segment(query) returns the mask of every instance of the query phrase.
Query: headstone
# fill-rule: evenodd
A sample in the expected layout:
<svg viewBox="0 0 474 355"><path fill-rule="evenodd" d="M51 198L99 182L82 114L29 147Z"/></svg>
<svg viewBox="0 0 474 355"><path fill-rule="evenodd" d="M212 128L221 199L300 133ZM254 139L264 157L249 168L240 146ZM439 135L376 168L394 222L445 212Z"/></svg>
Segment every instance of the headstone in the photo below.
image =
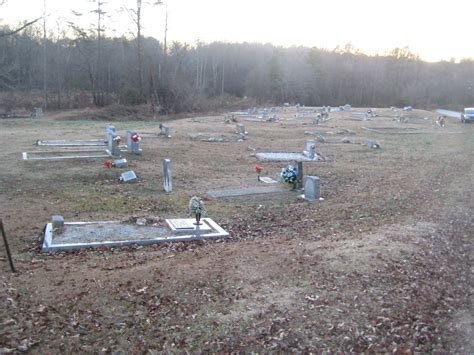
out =
<svg viewBox="0 0 474 355"><path fill-rule="evenodd" d="M127 131L127 149L128 153L129 153L137 155L141 155L143 151L140 147L140 138L137 133L138 132L132 131Z"/></svg>
<svg viewBox="0 0 474 355"><path fill-rule="evenodd" d="M310 159L314 159L315 155L316 146L316 142L313 140L307 140L306 145L305 155Z"/></svg>
<svg viewBox="0 0 474 355"><path fill-rule="evenodd" d="M138 180L138 179L134 171L128 171L123 173L122 172L120 179L121 182L128 183L137 182Z"/></svg>
<svg viewBox="0 0 474 355"><path fill-rule="evenodd" d="M170 128L167 126L163 124L160 124L160 135L164 135L167 138L171 138L170 132Z"/></svg>
<svg viewBox="0 0 474 355"><path fill-rule="evenodd" d="M60 215L53 215L52 218L52 225L53 229L60 228L62 228L64 225L64 217Z"/></svg>
<svg viewBox="0 0 474 355"><path fill-rule="evenodd" d="M351 109L351 105L347 104L345 105L344 106L344 111L351 111L352 107Z"/></svg>
<svg viewBox="0 0 474 355"><path fill-rule="evenodd" d="M412 106L407 106L403 108L404 111L409 112L413 111L413 110Z"/></svg>
<svg viewBox="0 0 474 355"><path fill-rule="evenodd" d="M113 166L115 166L117 168L124 168L128 167L128 163L126 159L118 159L113 161Z"/></svg>
<svg viewBox="0 0 474 355"><path fill-rule="evenodd" d="M315 176L308 176L305 178L304 187L304 199L308 201L319 201L320 197L320 181L319 177Z"/></svg>
<svg viewBox="0 0 474 355"><path fill-rule="evenodd" d="M237 124L237 132L242 138L242 134L244 136L248 134L249 133L245 131L245 128L243 124Z"/></svg>
<svg viewBox="0 0 474 355"><path fill-rule="evenodd" d="M106 142L108 142L108 139L109 135L115 135L117 134L116 129L114 126L110 125L106 128Z"/></svg>
<svg viewBox="0 0 474 355"><path fill-rule="evenodd" d="M379 149L380 147L380 145L374 141L369 140L365 142L367 146L371 149Z"/></svg>
<svg viewBox="0 0 474 355"><path fill-rule="evenodd" d="M119 136L115 134L108 134L108 153L112 156L121 156L119 147L120 141L120 136Z"/></svg>
<svg viewBox="0 0 474 355"><path fill-rule="evenodd" d="M41 107L37 108L39 107L34 107L31 114L31 117L39 117L43 116L43 111Z"/></svg>
<svg viewBox="0 0 474 355"><path fill-rule="evenodd" d="M163 183L164 191L168 193L172 192L172 182L171 167L171 163L170 159L164 159L163 162L163 177L164 181Z"/></svg>
<svg viewBox="0 0 474 355"><path fill-rule="evenodd" d="M274 113L270 115L268 119L268 121L272 122L276 122L277 120L277 118L276 113L275 115Z"/></svg>

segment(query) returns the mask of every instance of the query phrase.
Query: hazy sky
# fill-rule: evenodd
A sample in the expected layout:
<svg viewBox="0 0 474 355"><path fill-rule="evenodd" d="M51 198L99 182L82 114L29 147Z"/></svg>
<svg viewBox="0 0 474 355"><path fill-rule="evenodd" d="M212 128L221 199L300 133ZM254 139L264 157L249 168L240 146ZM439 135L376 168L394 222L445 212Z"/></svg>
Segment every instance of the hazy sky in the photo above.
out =
<svg viewBox="0 0 474 355"><path fill-rule="evenodd" d="M204 42L218 41L239 42L268 42L285 46L298 45L313 46L332 49L350 42L356 47L369 54L382 53L393 48L406 46L426 60L433 61L442 59L474 57L474 46L471 40L474 29L474 0L286 0L164 0L165 5L156 7L144 5L144 33L162 40L164 29L164 14L168 9L168 39L191 43L200 40ZM37 17L42 14L43 0L8 0L0 9L0 18L6 23ZM51 28L60 16L70 17L70 9L86 13L95 7L91 0L46 0ZM137 1L129 0L108 0L105 8L111 16L109 28L115 27L117 36L127 32L132 26L126 14L114 12L125 3L133 5Z"/></svg>

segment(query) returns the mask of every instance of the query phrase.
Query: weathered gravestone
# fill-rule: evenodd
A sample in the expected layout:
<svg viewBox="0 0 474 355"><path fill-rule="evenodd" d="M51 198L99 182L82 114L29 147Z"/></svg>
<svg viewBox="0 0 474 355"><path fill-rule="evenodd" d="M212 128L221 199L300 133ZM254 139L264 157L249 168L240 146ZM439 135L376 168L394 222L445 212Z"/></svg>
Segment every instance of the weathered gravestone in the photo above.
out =
<svg viewBox="0 0 474 355"><path fill-rule="evenodd" d="M37 108L39 107L34 107L30 116L33 117L42 117L43 115L43 111L41 107Z"/></svg>
<svg viewBox="0 0 474 355"><path fill-rule="evenodd" d="M315 176L307 176L304 180L304 199L308 201L319 201L320 199L320 181L319 177Z"/></svg>
<svg viewBox="0 0 474 355"><path fill-rule="evenodd" d="M138 179L134 171L128 171L123 173L122 172L120 179L121 182L128 183L137 182L138 180Z"/></svg>
<svg viewBox="0 0 474 355"><path fill-rule="evenodd" d="M170 159L164 159L163 162L163 180L164 178L163 185L164 191L168 193L172 192L172 182L171 167L171 163Z"/></svg>
<svg viewBox="0 0 474 355"><path fill-rule="evenodd" d="M161 124L159 125L160 131L160 135L162 135L166 137L167 138L171 138L170 132L170 128L167 126L163 124Z"/></svg>
<svg viewBox="0 0 474 355"><path fill-rule="evenodd" d="M108 134L108 150L107 152L112 156L118 156L122 155L120 153L119 145L121 141L121 137L116 134Z"/></svg>
<svg viewBox="0 0 474 355"><path fill-rule="evenodd" d="M108 142L108 139L109 135L115 135L117 134L116 129L114 126L110 125L107 127L106 128L106 132L105 141Z"/></svg>
<svg viewBox="0 0 474 355"><path fill-rule="evenodd" d="M113 161L113 166L117 168L124 168L128 167L128 163L126 159L118 159Z"/></svg>
<svg viewBox="0 0 474 355"><path fill-rule="evenodd" d="M128 153L134 154L137 155L141 155L143 151L140 147L140 141L141 139L137 132L133 131L127 131L127 149Z"/></svg>
<svg viewBox="0 0 474 355"><path fill-rule="evenodd" d="M242 124L237 124L237 132L241 137L245 137L248 133L245 129L245 126Z"/></svg>
<svg viewBox="0 0 474 355"><path fill-rule="evenodd" d="M314 159L315 155L316 145L316 141L312 140L307 140L306 145L306 149L304 153L309 159Z"/></svg>

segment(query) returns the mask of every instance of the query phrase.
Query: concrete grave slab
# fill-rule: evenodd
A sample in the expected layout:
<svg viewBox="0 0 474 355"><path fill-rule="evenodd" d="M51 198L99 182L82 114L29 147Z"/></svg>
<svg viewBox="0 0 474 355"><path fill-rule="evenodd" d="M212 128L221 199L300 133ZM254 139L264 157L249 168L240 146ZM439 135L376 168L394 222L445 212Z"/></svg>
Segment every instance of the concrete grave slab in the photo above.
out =
<svg viewBox="0 0 474 355"><path fill-rule="evenodd" d="M39 146L106 146L107 142L103 140L97 139L95 140L39 140L35 143Z"/></svg>
<svg viewBox="0 0 474 355"><path fill-rule="evenodd" d="M65 222L63 228L54 230L51 222L46 225L42 250L44 252L50 252L98 247L112 247L123 246L133 244L144 244L142 245L171 242L179 242L210 239L227 238L230 234L226 231L210 218L204 218L200 220L204 223L199 230L203 233L187 229L178 231L174 231L167 227L127 224L116 221L76 222Z"/></svg>
<svg viewBox="0 0 474 355"><path fill-rule="evenodd" d="M266 186L264 187L240 188L217 190L208 191L207 193L210 197L215 198L228 198L244 196L264 194L274 194L291 193L287 188L275 186Z"/></svg>
<svg viewBox="0 0 474 355"><path fill-rule="evenodd" d="M268 184L272 184L277 183L277 181L269 177L261 177L260 180L261 181Z"/></svg>
<svg viewBox="0 0 474 355"><path fill-rule="evenodd" d="M106 158L110 155L101 151L68 151L66 152L22 152L22 160L26 161L39 160L52 160L79 159L93 159Z"/></svg>
<svg viewBox="0 0 474 355"><path fill-rule="evenodd" d="M296 153L276 152L270 152L266 153L256 153L257 159L265 161L321 161L326 160L322 156L316 153L315 154L313 159L309 158L309 157L302 153Z"/></svg>

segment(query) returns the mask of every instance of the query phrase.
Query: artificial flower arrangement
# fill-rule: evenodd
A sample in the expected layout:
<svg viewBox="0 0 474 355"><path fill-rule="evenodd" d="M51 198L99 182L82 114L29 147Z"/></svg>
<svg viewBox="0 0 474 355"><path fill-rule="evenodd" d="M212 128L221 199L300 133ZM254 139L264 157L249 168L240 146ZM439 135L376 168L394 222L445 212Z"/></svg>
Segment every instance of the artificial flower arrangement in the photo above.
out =
<svg viewBox="0 0 474 355"><path fill-rule="evenodd" d="M200 223L201 215L206 213L206 209L205 209L203 201L199 198L195 196L194 196L190 199L188 207L189 212L195 215L196 221L195 225L200 225L203 223Z"/></svg>
<svg viewBox="0 0 474 355"><path fill-rule="evenodd" d="M280 174L279 181L285 183L292 184L295 189L298 182L299 182L298 177L298 171L297 167L290 164L285 168L283 168Z"/></svg>
<svg viewBox="0 0 474 355"><path fill-rule="evenodd" d="M137 142L141 141L142 138L137 134L133 134L131 137L131 139L133 142Z"/></svg>
<svg viewBox="0 0 474 355"><path fill-rule="evenodd" d="M121 137L117 135L117 136L114 137L113 140L115 142L118 144L122 141Z"/></svg>
<svg viewBox="0 0 474 355"><path fill-rule="evenodd" d="M103 166L107 168L112 168L113 164L112 161L108 160L107 160L103 162Z"/></svg>
<svg viewBox="0 0 474 355"><path fill-rule="evenodd" d="M263 167L258 165L256 165L255 168L255 170L257 174L257 181L260 181L260 176L261 172L263 169Z"/></svg>

